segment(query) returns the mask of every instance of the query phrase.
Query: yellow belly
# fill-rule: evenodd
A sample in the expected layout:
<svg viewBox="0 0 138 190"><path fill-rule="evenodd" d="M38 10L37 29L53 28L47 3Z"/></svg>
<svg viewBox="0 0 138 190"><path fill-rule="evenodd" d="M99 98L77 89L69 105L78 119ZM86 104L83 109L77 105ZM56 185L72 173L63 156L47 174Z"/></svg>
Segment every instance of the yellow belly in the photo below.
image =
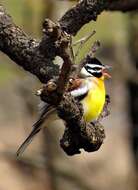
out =
<svg viewBox="0 0 138 190"><path fill-rule="evenodd" d="M99 87L89 92L88 95L80 102L83 104L84 112L84 118L86 122L90 122L98 117L100 114L102 112L105 101L105 89L103 88L99 88Z"/></svg>

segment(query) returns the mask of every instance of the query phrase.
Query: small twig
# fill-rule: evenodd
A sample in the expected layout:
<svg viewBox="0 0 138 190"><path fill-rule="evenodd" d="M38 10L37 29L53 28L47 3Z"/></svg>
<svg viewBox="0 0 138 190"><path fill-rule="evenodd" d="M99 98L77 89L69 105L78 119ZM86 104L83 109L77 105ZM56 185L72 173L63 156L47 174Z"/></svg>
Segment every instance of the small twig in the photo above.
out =
<svg viewBox="0 0 138 190"><path fill-rule="evenodd" d="M93 57L93 53L94 55L99 48L100 46L100 41L98 40L93 43L95 44L93 44L89 55L92 55Z"/></svg>
<svg viewBox="0 0 138 190"><path fill-rule="evenodd" d="M88 60L93 57L94 57L94 55L100 46L100 41L96 40L98 41L95 41L91 48L91 49L84 59L80 62L80 65L79 63L77 67L74 67L74 69L72 73L72 78L76 78L80 73L81 69L83 68L86 63L87 65Z"/></svg>
<svg viewBox="0 0 138 190"><path fill-rule="evenodd" d="M97 51L100 46L100 41L97 40L97 42L96 40L92 46L91 50L90 50L85 59L94 57L94 55ZM80 70L79 71L84 67L87 62L88 61L84 61L84 60L79 64L79 68Z"/></svg>
<svg viewBox="0 0 138 190"><path fill-rule="evenodd" d="M87 36L82 38L82 39L79 40L74 43L73 46L75 46L79 44L80 44L74 56L74 57L76 61L77 56L79 55L80 51L84 45L96 32L97 31L93 30L92 33L91 33Z"/></svg>
<svg viewBox="0 0 138 190"><path fill-rule="evenodd" d="M96 32L96 30L93 30L90 34L80 39L72 44L74 46L75 46L81 43L84 43L90 39Z"/></svg>

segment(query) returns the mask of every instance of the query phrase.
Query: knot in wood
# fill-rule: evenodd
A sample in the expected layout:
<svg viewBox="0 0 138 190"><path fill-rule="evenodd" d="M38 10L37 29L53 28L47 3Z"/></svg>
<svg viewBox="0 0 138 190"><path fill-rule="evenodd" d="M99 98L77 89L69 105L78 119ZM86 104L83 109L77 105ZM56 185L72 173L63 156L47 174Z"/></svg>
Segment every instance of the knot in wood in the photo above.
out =
<svg viewBox="0 0 138 190"><path fill-rule="evenodd" d="M58 24L53 22L49 19L45 19L45 20L43 24L43 33L47 36L49 36L55 39L58 39L61 35L61 30Z"/></svg>
<svg viewBox="0 0 138 190"><path fill-rule="evenodd" d="M46 84L45 88L47 88L47 91L50 92L55 91L57 88L57 83L56 85L55 81L51 80Z"/></svg>

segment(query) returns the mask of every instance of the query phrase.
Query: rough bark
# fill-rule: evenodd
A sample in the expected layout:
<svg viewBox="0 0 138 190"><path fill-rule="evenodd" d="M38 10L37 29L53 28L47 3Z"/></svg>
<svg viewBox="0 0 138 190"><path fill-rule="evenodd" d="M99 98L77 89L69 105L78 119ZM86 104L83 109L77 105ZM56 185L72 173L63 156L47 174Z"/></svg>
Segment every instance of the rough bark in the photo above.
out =
<svg viewBox="0 0 138 190"><path fill-rule="evenodd" d="M101 145L105 136L103 128L99 125L95 126L96 125L86 124L83 119L82 116L83 111L81 106L71 97L65 98L64 93L65 92L72 69L78 70L77 67L74 67L72 56L71 45L71 35L75 35L82 26L92 20L96 20L98 15L104 10L109 9L114 9L116 0L109 1L105 0L82 0L77 3L73 8L66 12L64 16L60 19L58 23L54 23L50 20L46 19L43 25L43 35L41 40L37 41L28 36L17 26L13 22L11 17L10 17L2 6L0 6L0 50L10 57L15 63L21 66L26 70L38 77L42 83L47 83L51 78L57 79L52 83L55 84L55 88L49 91L49 85L46 85L43 89L41 96L43 100L57 107L60 117L66 121L66 128L61 144L62 148L70 155L81 152L78 150L83 147L86 151L94 151L98 149ZM63 58L63 64L60 74L59 71L59 67L52 62L57 55ZM120 11L120 3L118 8ZM123 7L125 4L122 4Z"/></svg>
<svg viewBox="0 0 138 190"><path fill-rule="evenodd" d="M88 151L94 151L98 149L101 145L103 141L104 135L104 130L102 130L102 135L96 132L98 130L93 130L87 129L87 124L83 121L82 116L82 108L77 106L77 104L72 97L66 96L69 98L62 98L64 92L71 72L73 64L71 48L70 44L71 40L70 36L65 33L60 27L60 26L47 19L45 21L43 25L43 36L41 41L39 42L30 38L18 27L14 24L11 18L1 6L0 11L0 28L1 30L0 35L0 39L2 42L0 45L0 49L5 53L13 60L20 65L26 70L34 74L39 78L41 82L45 83L53 77L56 79L52 84L56 83L55 84L55 88L51 85L51 81L44 87L41 95L41 99L55 106L58 106L59 114L66 122L66 128L65 133L61 141L61 146L69 156L80 152L79 149L83 148ZM53 60L56 55L62 56L64 62L61 71L59 75L58 67L52 63ZM73 135L75 128L77 132L76 135ZM57 79L58 73L60 78L57 81ZM67 148L67 138L69 143ZM62 102L59 104L60 100ZM99 136L96 135L99 134Z"/></svg>
<svg viewBox="0 0 138 190"><path fill-rule="evenodd" d="M56 32L60 35L56 37L61 38L60 32L56 25L55 26L56 29L53 31L49 31L52 30L47 28L50 26L46 26L47 19L43 27L46 32L43 36L40 42L27 36L22 30L22 29L17 26L13 23L12 19L6 12L2 6L0 6L0 50L10 57L17 64L21 66L26 70L32 73L38 77L41 82L46 83L53 76L58 75L58 66L53 64L52 62L56 55L61 54L57 51L60 50L62 40L53 38L54 35L56 35ZM136 2L137 0L128 1L128 0L123 1L119 1L111 0L110 1L104 0L84 0L78 2L73 8L66 12L63 16L59 21L60 25L62 30L63 29L70 34L75 35L80 28L85 24L92 20L96 20L97 16L104 10L106 9L127 11L132 10L137 10L138 6Z"/></svg>
<svg viewBox="0 0 138 190"><path fill-rule="evenodd" d="M127 0L122 1L120 0L108 0L110 1L104 0L81 0L83 1L79 1L78 4L71 9L67 11L64 15L59 21L60 24L63 30L64 30L68 33L74 35L78 32L83 25L93 20L94 21L96 21L97 17L102 11L106 10L110 10L129 11L136 10L138 9L138 5L137 0L131 0L133 1Z"/></svg>
<svg viewBox="0 0 138 190"><path fill-rule="evenodd" d="M105 0L98 0L92 1L94 0L85 0L83 1L79 1L79 3L74 7L66 12L64 16L61 18L59 22L63 30L64 30L68 33L74 35L78 32L83 25L91 21L92 20L96 20L98 15L105 9L107 5L107 1Z"/></svg>
<svg viewBox="0 0 138 190"><path fill-rule="evenodd" d="M55 51L52 51L52 44L49 38L49 42L46 45L45 50L46 48L45 54L41 44L45 43L45 38L43 37L41 42L38 42L25 34L19 27L14 24L11 17L6 13L5 9L1 6L0 7L0 50L10 57L15 63L21 66L26 70L32 73L37 76L40 80L41 82L45 82L51 78L54 74L54 76L58 74L58 66L54 65L54 70L52 60L55 57L56 53ZM50 44L51 43L50 47L48 44ZM49 52L53 52L54 53L49 53Z"/></svg>

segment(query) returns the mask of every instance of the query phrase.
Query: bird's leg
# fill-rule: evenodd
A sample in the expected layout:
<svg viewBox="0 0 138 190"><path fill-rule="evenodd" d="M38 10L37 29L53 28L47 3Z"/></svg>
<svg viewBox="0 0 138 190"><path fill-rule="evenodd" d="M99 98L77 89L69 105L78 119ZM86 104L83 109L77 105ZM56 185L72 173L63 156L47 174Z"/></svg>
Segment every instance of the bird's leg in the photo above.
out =
<svg viewBox="0 0 138 190"><path fill-rule="evenodd" d="M96 127L97 126L101 125L99 120L97 119L96 119L91 122L90 123L94 126Z"/></svg>

